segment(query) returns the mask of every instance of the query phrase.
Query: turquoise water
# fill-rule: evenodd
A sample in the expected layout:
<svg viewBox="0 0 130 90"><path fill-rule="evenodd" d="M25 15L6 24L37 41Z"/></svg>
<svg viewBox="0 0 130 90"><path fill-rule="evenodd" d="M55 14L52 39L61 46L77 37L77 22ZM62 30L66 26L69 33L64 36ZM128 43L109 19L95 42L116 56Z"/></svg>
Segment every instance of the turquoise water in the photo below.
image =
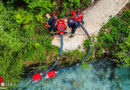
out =
<svg viewBox="0 0 130 90"><path fill-rule="evenodd" d="M123 68L125 67L120 68L116 68L114 69L110 67L111 65L106 62L107 63L102 62L104 63L100 63L90 64L88 68L88 66L79 65L69 68L65 68L59 71L57 75L53 78L45 80L41 80L37 82L31 82L31 78L27 78L22 80L14 90L130 90L130 68Z"/></svg>

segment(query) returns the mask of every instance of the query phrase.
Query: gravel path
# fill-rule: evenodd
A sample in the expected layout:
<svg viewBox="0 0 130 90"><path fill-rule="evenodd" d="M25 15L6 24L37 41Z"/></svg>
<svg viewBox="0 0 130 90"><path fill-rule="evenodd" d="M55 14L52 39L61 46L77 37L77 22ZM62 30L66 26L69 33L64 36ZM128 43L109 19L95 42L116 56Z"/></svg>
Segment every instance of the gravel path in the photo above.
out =
<svg viewBox="0 0 130 90"><path fill-rule="evenodd" d="M114 16L122 7L124 4L128 2L128 0L99 0L95 5L90 7L84 11L83 10L84 20L84 27L88 30L89 34L96 34L100 29L103 25L103 23L105 23L109 20L110 16ZM85 41L87 37L86 36L81 28L79 27L76 32L74 38L69 38L69 35L71 34L64 35L64 41L63 50L65 51L78 49L80 46L80 50L84 50L83 45L84 39ZM60 38L59 36L55 36L53 40L52 39L52 44L57 46L60 47ZM67 31L70 31L68 28Z"/></svg>

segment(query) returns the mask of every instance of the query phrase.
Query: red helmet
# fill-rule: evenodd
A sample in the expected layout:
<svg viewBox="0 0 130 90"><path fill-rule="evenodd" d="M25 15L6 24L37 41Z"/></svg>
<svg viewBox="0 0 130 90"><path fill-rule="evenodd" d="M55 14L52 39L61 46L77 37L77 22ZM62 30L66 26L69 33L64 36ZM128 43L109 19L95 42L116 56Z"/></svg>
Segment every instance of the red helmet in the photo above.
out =
<svg viewBox="0 0 130 90"><path fill-rule="evenodd" d="M55 16L57 15L53 12L52 15Z"/></svg>

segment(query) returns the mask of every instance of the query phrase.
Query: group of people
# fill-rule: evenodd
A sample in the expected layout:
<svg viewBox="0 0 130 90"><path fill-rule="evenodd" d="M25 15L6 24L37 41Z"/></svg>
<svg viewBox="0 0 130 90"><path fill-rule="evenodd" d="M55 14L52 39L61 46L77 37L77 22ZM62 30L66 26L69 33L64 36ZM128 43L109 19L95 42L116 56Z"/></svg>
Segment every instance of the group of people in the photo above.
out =
<svg viewBox="0 0 130 90"><path fill-rule="evenodd" d="M72 17L68 17L68 20L65 22L68 23L68 26L71 31L71 35L68 37L70 38L74 37L74 34L76 30L79 25L79 22L74 20ZM52 15L48 22L49 27L48 25L50 34L51 33L53 29L54 33L50 35L54 36L57 30L56 25L56 20L58 19L55 13L52 13Z"/></svg>

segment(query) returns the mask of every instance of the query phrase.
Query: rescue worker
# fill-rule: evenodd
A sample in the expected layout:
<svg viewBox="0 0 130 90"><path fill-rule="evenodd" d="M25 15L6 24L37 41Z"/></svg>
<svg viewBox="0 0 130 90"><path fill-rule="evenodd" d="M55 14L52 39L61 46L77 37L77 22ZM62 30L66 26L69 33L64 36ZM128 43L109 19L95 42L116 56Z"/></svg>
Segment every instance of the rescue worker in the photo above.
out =
<svg viewBox="0 0 130 90"><path fill-rule="evenodd" d="M55 13L52 13L52 15L48 22L49 26L49 32L51 33L53 29L54 33L56 33L56 23L57 17ZM56 34L51 34L53 36Z"/></svg>
<svg viewBox="0 0 130 90"><path fill-rule="evenodd" d="M68 16L68 25L71 31L71 35L68 37L70 38L74 37L74 34L76 30L79 25L78 26L78 21L76 21L72 18L69 18Z"/></svg>

